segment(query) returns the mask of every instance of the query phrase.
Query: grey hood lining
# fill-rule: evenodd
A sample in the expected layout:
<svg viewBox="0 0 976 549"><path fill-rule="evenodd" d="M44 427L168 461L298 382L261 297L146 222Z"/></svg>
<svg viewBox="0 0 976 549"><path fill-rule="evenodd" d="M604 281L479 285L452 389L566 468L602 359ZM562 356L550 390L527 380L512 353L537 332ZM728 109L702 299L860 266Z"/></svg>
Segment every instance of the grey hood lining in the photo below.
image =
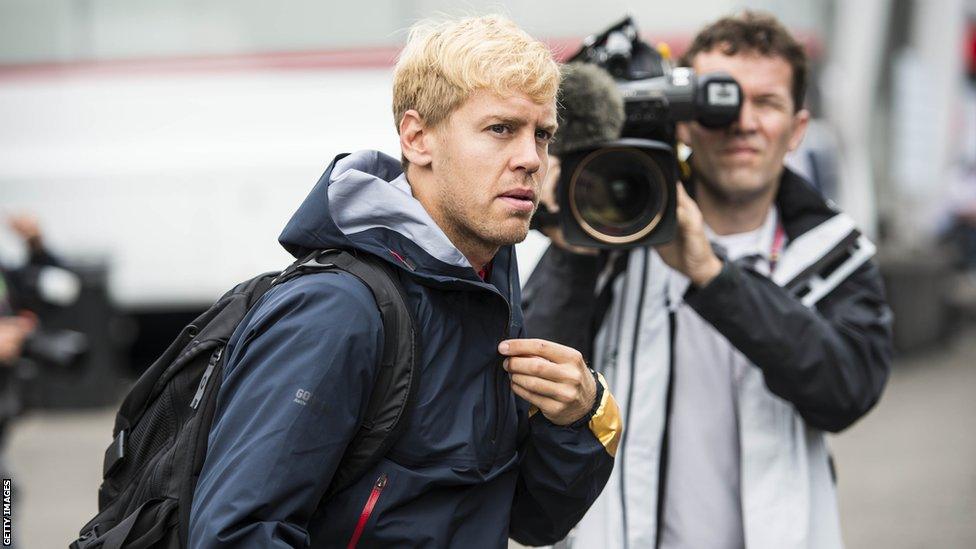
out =
<svg viewBox="0 0 976 549"><path fill-rule="evenodd" d="M466 258L453 244L413 194L405 173L401 173L399 162L391 157L376 151L358 151L339 160L335 163L328 188L329 212L337 226L347 237L370 229L381 228L396 232L420 246L434 258L451 265L471 268L470 264ZM400 173L390 181L385 180L382 176Z"/></svg>

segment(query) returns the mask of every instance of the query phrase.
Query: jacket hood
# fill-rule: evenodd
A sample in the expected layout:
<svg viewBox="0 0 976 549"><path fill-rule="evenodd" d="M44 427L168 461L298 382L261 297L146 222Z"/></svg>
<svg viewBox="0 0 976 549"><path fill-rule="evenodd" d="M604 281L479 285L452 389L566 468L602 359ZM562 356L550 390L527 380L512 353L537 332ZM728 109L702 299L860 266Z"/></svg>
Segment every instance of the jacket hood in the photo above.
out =
<svg viewBox="0 0 976 549"><path fill-rule="evenodd" d="M382 258L416 276L451 285L459 281L482 283L471 265L413 195L399 161L379 151L365 150L336 157L292 217L279 237L279 241L286 250L298 259L315 250L338 248L364 251ZM493 261L493 274L500 272L509 280L518 280L517 273L513 279L509 271L514 269L514 250L511 245L499 250Z"/></svg>

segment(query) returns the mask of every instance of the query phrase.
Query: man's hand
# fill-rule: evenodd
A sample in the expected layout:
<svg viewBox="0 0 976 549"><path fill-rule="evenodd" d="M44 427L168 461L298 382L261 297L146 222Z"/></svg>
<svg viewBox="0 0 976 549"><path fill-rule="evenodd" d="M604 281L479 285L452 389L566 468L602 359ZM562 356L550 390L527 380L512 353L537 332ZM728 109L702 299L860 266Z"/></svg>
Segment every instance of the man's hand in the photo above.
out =
<svg viewBox="0 0 976 549"><path fill-rule="evenodd" d="M697 205L686 192L682 184L677 184L677 216L678 228L675 238L671 242L655 247L659 255L667 265L685 275L697 287L704 287L722 271L722 262L714 253L704 231L703 217Z"/></svg>
<svg viewBox="0 0 976 549"><path fill-rule="evenodd" d="M21 354L23 343L34 328L35 324L31 319L17 316L0 318L0 366L5 366L12 365L15 359L19 358Z"/></svg>
<svg viewBox="0 0 976 549"><path fill-rule="evenodd" d="M596 383L578 350L548 341L537 339L512 339L500 342L499 353L508 357L502 365L510 375L512 389L515 394L537 407L548 420L557 425L569 425L584 417L593 407L596 395Z"/></svg>
<svg viewBox="0 0 976 549"><path fill-rule="evenodd" d="M19 214L10 216L7 221L10 228L20 236L30 247L35 248L40 247L42 235L37 218L29 214Z"/></svg>
<svg viewBox="0 0 976 549"><path fill-rule="evenodd" d="M540 204L545 206L551 213L555 214L560 210L557 198L557 191L561 170L560 160L554 156L550 156L548 169L540 190ZM562 230L559 226L550 226L541 228L542 232L549 238L553 245L570 252L582 255L598 255L598 249L572 245L566 242Z"/></svg>

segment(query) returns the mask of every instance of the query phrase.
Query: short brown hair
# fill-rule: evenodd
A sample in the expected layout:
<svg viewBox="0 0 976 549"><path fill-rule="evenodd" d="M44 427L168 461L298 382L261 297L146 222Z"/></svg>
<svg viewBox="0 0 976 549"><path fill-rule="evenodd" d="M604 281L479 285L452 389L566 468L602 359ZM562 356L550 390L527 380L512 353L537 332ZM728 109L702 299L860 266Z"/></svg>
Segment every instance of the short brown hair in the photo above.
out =
<svg viewBox="0 0 976 549"><path fill-rule="evenodd" d="M804 48L778 20L770 14L751 11L745 11L740 14L722 18L701 30L695 37L690 46L680 59L680 65L691 66L696 55L719 49L723 53L730 56L740 53L753 53L764 56L781 57L789 63L792 69L792 95L795 111L802 108L806 89L808 66L807 58Z"/></svg>

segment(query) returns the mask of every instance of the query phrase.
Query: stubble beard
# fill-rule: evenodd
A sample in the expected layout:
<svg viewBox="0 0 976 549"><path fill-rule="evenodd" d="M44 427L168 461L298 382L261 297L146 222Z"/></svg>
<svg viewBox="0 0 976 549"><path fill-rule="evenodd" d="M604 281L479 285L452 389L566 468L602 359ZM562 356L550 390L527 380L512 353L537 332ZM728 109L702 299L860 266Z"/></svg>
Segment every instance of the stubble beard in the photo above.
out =
<svg viewBox="0 0 976 549"><path fill-rule="evenodd" d="M749 178L754 180L749 184L743 185L733 179L719 182L714 179L700 171L696 175L696 182L716 201L726 206L732 207L748 205L766 196L775 185L778 177L770 181L752 184L756 178L761 177L757 174L750 174Z"/></svg>
<svg viewBox="0 0 976 549"><path fill-rule="evenodd" d="M446 201L442 206L444 221L447 227L442 227L454 243L457 248L462 249L478 250L486 254L495 252L498 248L522 242L528 235L530 216L526 216L524 225L520 225L517 229L504 230L508 223L493 224L488 216L480 217L467 214L465 206L454 201ZM469 211L477 211L476 207L472 205Z"/></svg>

